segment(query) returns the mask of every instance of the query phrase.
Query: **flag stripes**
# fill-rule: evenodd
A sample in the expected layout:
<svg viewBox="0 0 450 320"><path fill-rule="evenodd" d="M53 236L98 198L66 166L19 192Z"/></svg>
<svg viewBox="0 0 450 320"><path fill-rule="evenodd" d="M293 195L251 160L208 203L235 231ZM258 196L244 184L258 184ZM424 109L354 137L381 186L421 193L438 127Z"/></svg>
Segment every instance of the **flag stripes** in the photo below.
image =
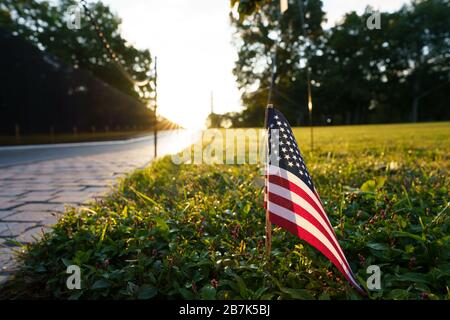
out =
<svg viewBox="0 0 450 320"><path fill-rule="evenodd" d="M365 293L358 284L342 249L339 244L334 230L327 215L299 149L296 141L288 122L280 112L273 108L268 108L267 127L269 131L269 150L270 160L266 170L265 197L265 206L270 222L282 227L310 244L324 254L338 269L352 286L362 293Z"/></svg>

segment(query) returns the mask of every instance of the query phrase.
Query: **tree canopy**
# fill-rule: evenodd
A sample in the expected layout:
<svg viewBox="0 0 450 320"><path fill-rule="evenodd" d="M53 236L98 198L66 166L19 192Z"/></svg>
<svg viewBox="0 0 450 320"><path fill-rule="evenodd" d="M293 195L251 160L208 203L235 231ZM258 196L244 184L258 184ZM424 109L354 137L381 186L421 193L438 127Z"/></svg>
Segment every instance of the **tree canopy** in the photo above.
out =
<svg viewBox="0 0 450 320"><path fill-rule="evenodd" d="M66 63L80 69L91 71L96 77L127 94L140 99L144 104L150 100L152 88L150 86L138 87L118 70L118 67L108 54L103 45L94 26L85 11L81 20L81 28L69 30L67 26L68 10L71 6L79 5L80 1L70 0L61 0L57 2L26 0L3 0L0 4L0 26L21 37L33 43L42 50L54 55ZM119 62L134 79L142 79L151 77L151 65L152 59L149 50L138 50L125 40L120 34L121 19L111 11L109 7L99 1L86 4L92 13L96 22L100 27L100 31L118 57Z"/></svg>
<svg viewBox="0 0 450 320"><path fill-rule="evenodd" d="M313 98L315 123L320 124L334 123L343 124L437 120L449 119L450 41L450 8L448 0L414 1L394 13L380 12L381 29L371 29L367 27L366 21L374 11L369 6L364 13L349 12L338 25L326 30L322 27L326 17L320 0L302 0L303 20L297 1L291 1L288 11L281 15L277 2L261 0L230 0L236 10L230 14L232 24L235 30L235 41L238 51L238 58L234 71L239 86L243 92L242 99L245 109L242 113L223 116L238 126L250 126L261 125L270 85L272 68L276 68L275 86L272 99L275 105L283 111L294 125L307 124L306 68L310 69ZM301 31L304 20L305 36Z"/></svg>

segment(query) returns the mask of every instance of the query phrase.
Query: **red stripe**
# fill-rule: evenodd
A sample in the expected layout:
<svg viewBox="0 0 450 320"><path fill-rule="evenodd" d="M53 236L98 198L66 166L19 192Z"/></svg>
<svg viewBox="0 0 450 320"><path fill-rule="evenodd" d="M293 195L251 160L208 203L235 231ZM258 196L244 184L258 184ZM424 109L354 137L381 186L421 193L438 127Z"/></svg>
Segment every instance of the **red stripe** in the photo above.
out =
<svg viewBox="0 0 450 320"><path fill-rule="evenodd" d="M313 191L313 192L316 197L319 201L322 207L323 207L323 203L321 199L316 190L315 188ZM337 236L334 229L332 227L332 231L335 237L337 238ZM329 220L327 220L328 222L329 225Z"/></svg>
<svg viewBox="0 0 450 320"><path fill-rule="evenodd" d="M324 209L319 207L313 199L300 187L292 182L291 181L279 176L273 175L269 175L269 182L271 182L287 189L295 193L299 196L305 200L321 215L325 222L329 227L332 231L334 234L334 230L324 212Z"/></svg>
<svg viewBox="0 0 450 320"><path fill-rule="evenodd" d="M352 270L348 264L347 261L341 252L342 248L338 248L337 239L333 239L331 235L326 230L320 222L306 210L293 202L285 198L275 194L269 192L269 201L274 203L289 210L302 217L316 227L329 241L335 249L339 256L342 260L348 269L348 270Z"/></svg>
<svg viewBox="0 0 450 320"><path fill-rule="evenodd" d="M336 234L324 211L323 207L319 207L315 201L299 186L289 180L277 175L269 175L269 181L282 187L288 189L307 201L321 216L330 229L335 238L337 239ZM339 255L350 272L353 276L353 273L344 254L342 249L340 250L336 247L336 243L330 240L328 232L322 232L330 241L335 248ZM319 203L323 206L322 202L320 198L317 193L313 189L312 193L316 196Z"/></svg>
<svg viewBox="0 0 450 320"><path fill-rule="evenodd" d="M287 230L298 237L304 240L310 244L318 250L333 263L336 267L353 286L359 290L362 290L353 284L353 280L355 283L356 281L348 275L347 275L337 259L325 245L310 233L306 230L291 222L279 216L272 212L268 212L270 213L270 221L275 224Z"/></svg>
<svg viewBox="0 0 450 320"><path fill-rule="evenodd" d="M335 238L337 239L336 234L324 211L323 207L319 207L315 201L298 185L280 176L274 175L269 175L269 182L271 182L289 190L295 193L309 203L321 216L330 229ZM347 260L341 248L338 249L335 242L329 239L332 244L335 248L348 269L352 272ZM313 193L317 198L320 204L322 205L320 198L314 190ZM324 233L327 235L329 233ZM270 187L269 190L270 193Z"/></svg>

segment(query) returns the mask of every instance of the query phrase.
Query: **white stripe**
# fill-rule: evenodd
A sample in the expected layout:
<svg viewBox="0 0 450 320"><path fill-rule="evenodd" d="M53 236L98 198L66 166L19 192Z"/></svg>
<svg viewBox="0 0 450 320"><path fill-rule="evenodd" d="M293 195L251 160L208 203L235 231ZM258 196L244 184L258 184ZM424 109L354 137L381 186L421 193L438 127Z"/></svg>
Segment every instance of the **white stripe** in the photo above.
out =
<svg viewBox="0 0 450 320"><path fill-rule="evenodd" d="M326 247L328 248L333 255L339 262L347 275L358 288L359 286L353 278L352 273L345 265L333 246L325 236L313 225L308 221L291 211L271 202L267 202L270 207L270 212L279 216L289 221L306 230L318 240Z"/></svg>
<svg viewBox="0 0 450 320"><path fill-rule="evenodd" d="M296 176L290 172L279 167L274 166L270 166L269 169L269 175L275 175L283 178L292 182L297 185L309 195L318 206L324 214L325 215L326 215L319 200L318 200L316 196L306 184L300 179Z"/></svg>
<svg viewBox="0 0 450 320"><path fill-rule="evenodd" d="M327 220L330 226L332 226L330 221L327 215L324 210L320 201L317 197L305 183L295 175L288 171L276 166L270 166L269 169L269 175L275 175L290 181L300 187L303 191L307 193L310 197L316 204ZM342 254L347 262L347 260L344 254L342 253ZM333 235L334 237L334 233L333 230L331 230Z"/></svg>
<svg viewBox="0 0 450 320"><path fill-rule="evenodd" d="M311 204L309 204L306 200L299 196L295 193L281 186L269 182L270 189L270 193L273 193L289 201L293 202L299 206L304 209L318 221L322 225L333 240L340 253L344 259L344 261L348 264L347 260L333 232L323 218Z"/></svg>

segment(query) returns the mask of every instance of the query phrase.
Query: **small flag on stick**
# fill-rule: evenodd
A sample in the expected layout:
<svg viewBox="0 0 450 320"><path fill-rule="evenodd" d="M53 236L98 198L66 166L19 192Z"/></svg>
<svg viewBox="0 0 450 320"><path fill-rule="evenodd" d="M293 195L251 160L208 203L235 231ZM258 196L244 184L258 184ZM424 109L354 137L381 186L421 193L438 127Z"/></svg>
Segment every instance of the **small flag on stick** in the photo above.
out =
<svg viewBox="0 0 450 320"><path fill-rule="evenodd" d="M331 261L350 283L354 287L361 293L365 293L358 284L343 251L340 246L332 226L326 214L320 198L304 161L289 123L281 113L270 105L267 109L266 122L268 131L268 163L266 167L266 177L265 200L266 214L271 222L292 233L310 244L317 249Z"/></svg>

